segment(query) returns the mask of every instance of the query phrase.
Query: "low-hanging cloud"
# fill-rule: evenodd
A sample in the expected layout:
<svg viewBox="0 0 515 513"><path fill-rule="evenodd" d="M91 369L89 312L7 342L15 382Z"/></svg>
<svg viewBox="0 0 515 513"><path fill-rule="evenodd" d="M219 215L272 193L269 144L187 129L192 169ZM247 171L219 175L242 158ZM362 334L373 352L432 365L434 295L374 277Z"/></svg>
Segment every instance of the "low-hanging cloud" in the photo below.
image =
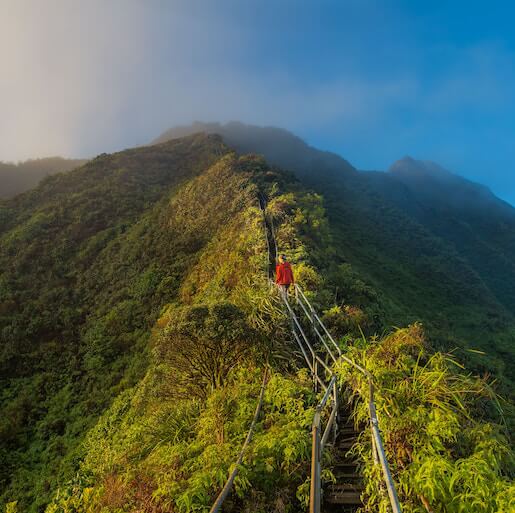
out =
<svg viewBox="0 0 515 513"><path fill-rule="evenodd" d="M498 116L501 124L513 109L512 100L515 77L513 54L500 43L478 43L470 47L424 45L417 40L417 25L389 2L373 1L320 2L319 8L307 0L264 0L253 2L229 0L0 0L0 161L55 155L85 157L146 143L171 126L198 120L219 121L239 120L250 123L282 126L343 154L359 167L384 168L404 153L442 161L444 165L483 181L483 141L496 145L500 168L513 158L512 131L499 132L491 122L471 131L471 120Z"/></svg>
<svg viewBox="0 0 515 513"><path fill-rule="evenodd" d="M2 0L0 4L0 60L2 67L0 86L1 117L0 132L0 160L11 160L45 155L86 156L146 142L171 125L199 119L225 121L234 119L263 124L277 124L293 129L308 125L319 125L341 119L354 123L413 93L414 85L409 76L370 81L351 75L336 76L329 80L302 81L289 66L253 69L244 55L267 34L246 28L225 17L224 8L235 7L234 2L171 2L127 0L46 0Z"/></svg>

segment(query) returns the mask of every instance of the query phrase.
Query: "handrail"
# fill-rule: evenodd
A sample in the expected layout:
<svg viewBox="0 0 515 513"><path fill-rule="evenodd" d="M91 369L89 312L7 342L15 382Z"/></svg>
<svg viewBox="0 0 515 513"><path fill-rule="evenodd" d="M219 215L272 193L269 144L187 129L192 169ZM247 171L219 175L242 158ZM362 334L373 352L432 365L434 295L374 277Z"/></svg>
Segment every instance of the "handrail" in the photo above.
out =
<svg viewBox="0 0 515 513"><path fill-rule="evenodd" d="M316 408L312 426L312 447L311 470L310 499L310 513L320 513L321 501L321 459L323 450L332 428L336 430L338 405L337 396L337 381L334 373L316 353L295 313L289 303L286 292L280 293L290 315L294 337L313 376L315 389L318 382L326 392ZM365 376L368 382L369 390L368 404L373 456L374 462L381 465L384 481L386 485L393 513L401 513L401 508L386 456L378 422L374 398L374 386L372 376L370 372L343 354L341 349L331 335L304 293L299 286L294 284L295 298L311 324L316 335L322 343L327 353L335 363L340 360L345 362L352 366ZM320 437L321 425L321 414L326 405L331 392L333 394L332 409L324 433ZM260 197L260 204L263 214L269 262L271 261L271 242L268 238L268 232L266 210L266 199ZM330 377L330 381L327 386L318 372L319 362ZM273 221L269 224L276 256L278 252ZM322 330L338 354L336 358L318 328ZM303 340L313 358L311 362L303 344Z"/></svg>
<svg viewBox="0 0 515 513"><path fill-rule="evenodd" d="M317 335L319 337L323 344L327 352L333 360L336 363L337 359L333 354L322 335L321 335L316 327L312 317L307 310L306 307L303 302L298 300L298 298L297 297L297 302L301 307L306 315L307 318L309 319L313 326L313 328ZM298 290L297 288L294 290Z"/></svg>
<svg viewBox="0 0 515 513"><path fill-rule="evenodd" d="M268 378L268 367L265 367L259 398L251 425L248 431L247 436L241 449L234 467L225 484L210 510L210 513L218 513L224 501L229 494L243 459L244 453L252 438L254 428L255 428L263 402L265 390Z"/></svg>
<svg viewBox="0 0 515 513"><path fill-rule="evenodd" d="M375 462L380 464L388 493L391 507L394 513L401 513L401 508L387 459L379 427L374 399L374 386L372 376L370 372L340 352L339 346L339 360L343 361L351 365L367 378L369 389L368 405L369 413L369 421L371 432L373 456ZM324 438L320 442L316 439L319 435L319 429L315 425L315 421L319 423L319 419L315 413L315 419L313 423L313 438L312 457L316 457L318 462L312 463L312 488L310 496L310 513L319 513L320 509L320 490L313 489L318 484L320 471L320 461ZM313 315L307 315L308 319L314 324L314 318L329 338L332 343L337 346L334 340L299 286L295 283L296 299L300 303L299 296L303 299L308 306ZM325 346L324 338L316 328L315 332Z"/></svg>
<svg viewBox="0 0 515 513"><path fill-rule="evenodd" d="M331 430L335 425L338 405L337 398L336 375L333 375L325 393L323 397L316 407L314 418L312 424L312 447L311 470L310 497L310 512L319 512L321 505L321 459L324 447ZM329 419L327 423L322 436L320 436L321 430L321 414L331 394L332 394L332 407Z"/></svg>
<svg viewBox="0 0 515 513"><path fill-rule="evenodd" d="M318 323L324 331L340 356L342 355L341 349L335 341L321 320L313 307L307 298L304 293L296 283L295 288L296 293L300 293L301 296L308 307L312 313L312 316L316 319Z"/></svg>

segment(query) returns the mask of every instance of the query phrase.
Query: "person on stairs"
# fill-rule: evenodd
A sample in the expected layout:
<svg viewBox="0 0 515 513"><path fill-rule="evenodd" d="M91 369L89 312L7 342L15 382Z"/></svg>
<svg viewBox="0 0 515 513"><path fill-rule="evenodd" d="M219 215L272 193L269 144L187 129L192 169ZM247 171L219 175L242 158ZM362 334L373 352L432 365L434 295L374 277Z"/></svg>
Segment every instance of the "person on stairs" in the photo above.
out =
<svg viewBox="0 0 515 513"><path fill-rule="evenodd" d="M279 262L276 266L276 283L284 294L288 295L287 294L291 285L294 285L294 277L291 265L284 254L279 255Z"/></svg>

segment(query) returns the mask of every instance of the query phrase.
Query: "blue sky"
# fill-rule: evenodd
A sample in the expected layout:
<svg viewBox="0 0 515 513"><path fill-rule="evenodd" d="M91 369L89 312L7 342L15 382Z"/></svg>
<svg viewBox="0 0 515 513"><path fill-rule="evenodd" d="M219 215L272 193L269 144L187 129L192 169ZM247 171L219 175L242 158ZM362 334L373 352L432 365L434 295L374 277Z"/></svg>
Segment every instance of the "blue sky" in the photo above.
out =
<svg viewBox="0 0 515 513"><path fill-rule="evenodd" d="M167 127L196 120L215 121L234 120L289 128L314 146L338 152L360 169L387 169L392 162L406 155L434 161L455 172L490 186L495 193L515 205L515 37L512 29L515 7L511 2L412 1L174 0L91 0L85 3L78 0L1 0L0 5L0 58L3 64L0 97L3 121L0 125L0 161L48 155L87 156L148 142Z"/></svg>

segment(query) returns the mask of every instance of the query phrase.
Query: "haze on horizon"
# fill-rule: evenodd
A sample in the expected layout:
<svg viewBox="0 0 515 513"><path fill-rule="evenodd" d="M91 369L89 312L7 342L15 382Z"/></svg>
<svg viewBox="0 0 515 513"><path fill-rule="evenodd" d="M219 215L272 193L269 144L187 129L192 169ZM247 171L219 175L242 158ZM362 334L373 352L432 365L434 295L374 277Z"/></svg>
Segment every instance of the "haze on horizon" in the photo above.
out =
<svg viewBox="0 0 515 513"><path fill-rule="evenodd" d="M391 163L407 154L419 159L435 161L448 169L490 187L498 195L515 205L515 38L511 24L515 9L510 2L489 2L488 8L462 1L432 3L370 0L272 1L126 0L46 0L0 0L0 58L3 66L0 81L0 160L8 161L49 156L84 157L146 143L171 126L197 121L233 121L285 127L315 146L339 153L360 169L387 169Z"/></svg>

